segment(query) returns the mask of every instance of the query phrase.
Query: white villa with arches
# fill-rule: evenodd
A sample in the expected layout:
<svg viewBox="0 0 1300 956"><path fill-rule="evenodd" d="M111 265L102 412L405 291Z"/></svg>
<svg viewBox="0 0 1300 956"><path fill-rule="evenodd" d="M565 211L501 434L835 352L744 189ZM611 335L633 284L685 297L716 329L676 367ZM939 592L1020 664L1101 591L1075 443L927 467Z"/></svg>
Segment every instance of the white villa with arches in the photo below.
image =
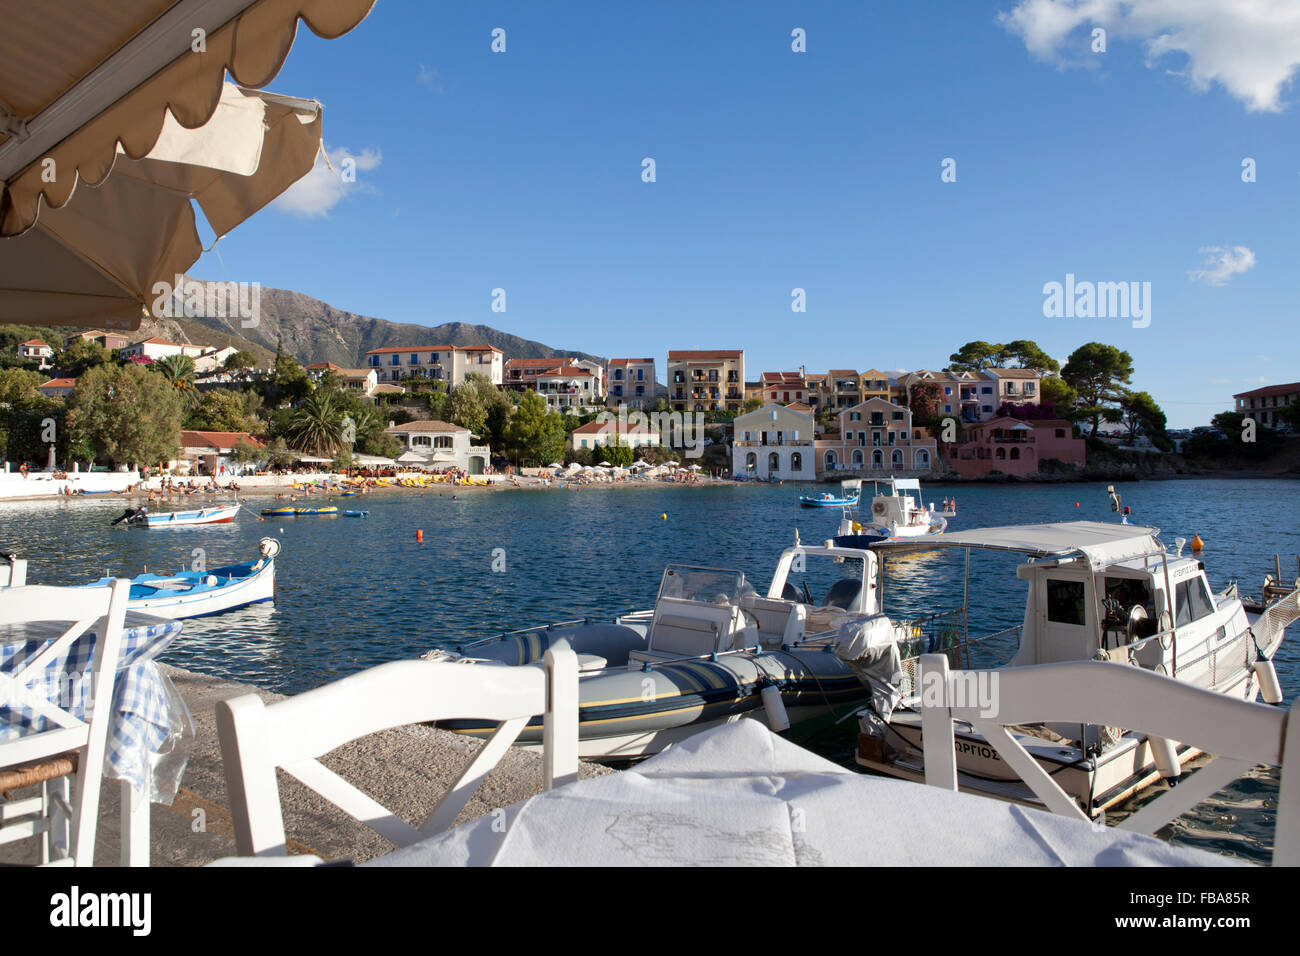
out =
<svg viewBox="0 0 1300 956"><path fill-rule="evenodd" d="M819 476L843 473L875 472L889 474L930 472L936 467L937 443L926 429L912 426L912 413L909 409L881 398L874 398L840 411L840 437L816 440L816 469Z"/></svg>
<svg viewBox="0 0 1300 956"><path fill-rule="evenodd" d="M732 453L732 475L755 478L812 481L816 476L814 441L814 419L811 413L790 408L779 404L770 403L757 410L737 416L734 422Z"/></svg>
<svg viewBox="0 0 1300 956"><path fill-rule="evenodd" d="M420 420L398 425L391 424L385 431L399 439L406 449L398 462L432 470L456 468L471 474L482 474L491 460L489 447L472 445L471 431L458 425L435 420Z"/></svg>

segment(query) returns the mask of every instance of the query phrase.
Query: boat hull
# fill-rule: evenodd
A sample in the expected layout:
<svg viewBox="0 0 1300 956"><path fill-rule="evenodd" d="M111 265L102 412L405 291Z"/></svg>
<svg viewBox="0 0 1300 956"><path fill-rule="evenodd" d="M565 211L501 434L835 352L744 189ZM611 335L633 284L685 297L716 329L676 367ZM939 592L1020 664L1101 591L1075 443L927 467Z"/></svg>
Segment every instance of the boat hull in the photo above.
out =
<svg viewBox="0 0 1300 956"><path fill-rule="evenodd" d="M134 522L149 528L190 526L208 524L229 523L233 521L239 510L238 504L194 511L186 511L144 515L142 521Z"/></svg>
<svg viewBox="0 0 1300 956"><path fill-rule="evenodd" d="M218 614L241 607L274 600L275 562L272 558L259 567L255 562L247 562L203 572L185 572L172 576L145 574L131 580L127 610L173 620L187 619ZM106 578L83 586L105 586L111 579Z"/></svg>
<svg viewBox="0 0 1300 956"><path fill-rule="evenodd" d="M1161 775L1145 735L1129 733L1097 754L1095 761L1088 761L1079 747L1012 730L1012 735L1087 816L1094 818L1159 781ZM960 722L953 727L959 790L1042 808L1040 800L981 734ZM892 716L885 739L863 727L855 758L858 765L889 775L921 783L925 780L920 713L900 710ZM1253 678L1245 674L1229 686L1215 688L1222 693L1252 701L1258 697L1258 687ZM1180 744L1175 748L1180 768L1203 753L1198 749Z"/></svg>
<svg viewBox="0 0 1300 956"><path fill-rule="evenodd" d="M746 717L767 718L761 691L770 683L777 687L788 718L793 726L837 710L846 712L861 706L868 693L851 669L821 645L729 653L703 658L629 664L628 653L645 649L645 629L615 624L588 623L508 635L461 651L481 666L534 666L552 644L572 647L584 669L579 678L579 752L584 757L618 759L651 755L704 729ZM495 730L495 723L464 721L439 722L440 727L470 736L487 737ZM517 742L523 747L541 746L542 722L539 716L528 723Z"/></svg>

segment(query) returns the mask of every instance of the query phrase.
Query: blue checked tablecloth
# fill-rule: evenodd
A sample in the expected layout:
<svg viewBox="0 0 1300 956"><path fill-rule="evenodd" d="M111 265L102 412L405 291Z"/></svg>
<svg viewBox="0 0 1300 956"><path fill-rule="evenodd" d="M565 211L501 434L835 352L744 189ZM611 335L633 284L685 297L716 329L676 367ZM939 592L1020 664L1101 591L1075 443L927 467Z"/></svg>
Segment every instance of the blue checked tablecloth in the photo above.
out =
<svg viewBox="0 0 1300 956"><path fill-rule="evenodd" d="M127 614L115 685L104 772L110 778L130 781L140 791L150 784L150 768L162 752L175 750L178 739L192 733L188 710L153 659L182 631L182 623L132 612ZM66 651L54 658L22 688L10 677L66 631L72 621L43 621L0 625L0 742L53 728L52 723L22 702L25 695L37 695L83 718L92 693L92 662L98 638L93 629L77 638ZM156 785L151 786L154 799L159 799ZM175 788L163 795L169 803Z"/></svg>

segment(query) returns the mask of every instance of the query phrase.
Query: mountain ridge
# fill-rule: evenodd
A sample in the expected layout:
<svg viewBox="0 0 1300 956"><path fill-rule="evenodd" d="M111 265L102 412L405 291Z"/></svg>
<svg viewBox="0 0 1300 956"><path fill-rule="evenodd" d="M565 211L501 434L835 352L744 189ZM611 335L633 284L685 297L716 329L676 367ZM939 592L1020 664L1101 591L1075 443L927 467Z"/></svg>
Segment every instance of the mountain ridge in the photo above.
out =
<svg viewBox="0 0 1300 956"><path fill-rule="evenodd" d="M306 365L328 362L344 367L361 367L364 353L375 348L441 345L459 346L488 345L501 349L506 358L531 358L582 359L604 363L603 357L577 350L560 349L485 325L454 321L431 326L397 322L338 309L302 292L262 287L256 325L245 329L240 318L208 315L187 308L183 317L146 319L141 326L141 335L179 338L193 345L231 345L252 351L262 363L280 347Z"/></svg>

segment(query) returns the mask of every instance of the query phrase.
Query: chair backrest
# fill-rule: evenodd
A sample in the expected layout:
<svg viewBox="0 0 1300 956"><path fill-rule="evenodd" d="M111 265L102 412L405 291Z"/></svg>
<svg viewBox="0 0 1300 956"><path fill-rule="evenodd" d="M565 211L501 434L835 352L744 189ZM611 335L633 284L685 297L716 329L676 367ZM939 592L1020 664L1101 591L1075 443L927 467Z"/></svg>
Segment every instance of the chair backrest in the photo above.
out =
<svg viewBox="0 0 1300 956"><path fill-rule="evenodd" d="M576 655L567 648L548 649L541 666L512 667L417 661L388 663L268 706L255 694L217 703L217 725L240 855L284 855L287 851L276 769L282 769L397 846L403 847L446 829L533 716L544 715L543 757L546 789L576 780L578 760L578 668ZM446 719L498 720L499 726L420 827L414 828L315 759L350 741L388 728Z"/></svg>
<svg viewBox="0 0 1300 956"><path fill-rule="evenodd" d="M0 706L7 706L33 718L42 718L49 729L20 736L0 745L0 765L16 765L86 746L92 724L99 724L101 744L106 737L108 722L95 719L109 713L116 667L120 656L130 582L121 578L104 587L76 588L22 585L0 589L0 625L47 621L72 622L63 632L41 650L0 677ZM74 658L76 672L93 672L85 700L70 692L77 685L63 669L50 667L61 658ZM93 648L86 642L92 632L95 636ZM83 705L81 717L72 712L79 705Z"/></svg>
<svg viewBox="0 0 1300 956"><path fill-rule="evenodd" d="M1214 757L1187 779L1117 824L1122 829L1151 834L1260 763L1281 767L1273 865L1300 865L1300 733L1287 734L1290 711L1227 696L1133 666L1097 661L1064 662L984 671L950 671L946 655L932 654L921 657L920 695L926 783L950 790L958 788L953 720L969 722L1052 812L1087 820L1082 810L1006 730L1008 726L1047 722L1119 726L1165 741L1179 741ZM997 675L992 707L968 691L983 676Z"/></svg>
<svg viewBox="0 0 1300 956"><path fill-rule="evenodd" d="M647 649L653 653L686 656L700 656L730 649L734 633L744 626L738 608L729 604L714 605L662 596L656 603L647 641Z"/></svg>

